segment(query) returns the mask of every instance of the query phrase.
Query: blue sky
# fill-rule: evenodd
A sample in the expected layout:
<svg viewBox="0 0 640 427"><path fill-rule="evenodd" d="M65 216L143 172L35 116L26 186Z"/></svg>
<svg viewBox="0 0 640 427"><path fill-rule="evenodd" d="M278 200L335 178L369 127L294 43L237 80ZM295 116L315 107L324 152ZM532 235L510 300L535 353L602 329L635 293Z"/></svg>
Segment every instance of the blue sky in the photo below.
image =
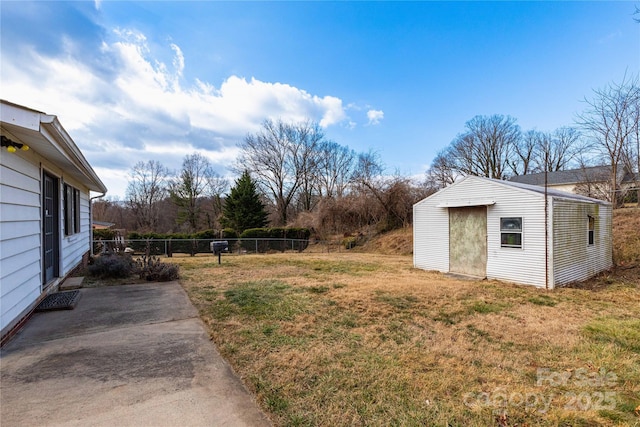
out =
<svg viewBox="0 0 640 427"><path fill-rule="evenodd" d="M128 2L106 0L98 2L18 2L0 1L1 37L0 95L3 99L57 115L110 190L108 195L124 197L129 169L139 160L158 160L171 169L179 169L183 156L198 151L208 157L221 175L229 175L226 166L236 161L237 144L266 118L294 121L310 118L321 123L328 138L357 151L377 151L388 171L421 178L437 152L446 147L474 115L506 114L515 117L523 129L550 130L571 124L594 89L640 71L640 25L632 19L637 2Z"/></svg>

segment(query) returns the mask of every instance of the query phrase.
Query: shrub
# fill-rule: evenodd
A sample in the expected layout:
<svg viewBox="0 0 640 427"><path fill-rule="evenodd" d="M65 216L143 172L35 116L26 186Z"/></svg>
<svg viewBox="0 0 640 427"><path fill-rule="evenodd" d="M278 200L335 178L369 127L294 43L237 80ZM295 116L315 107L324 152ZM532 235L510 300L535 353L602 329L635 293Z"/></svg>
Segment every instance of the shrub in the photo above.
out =
<svg viewBox="0 0 640 427"><path fill-rule="evenodd" d="M114 240L116 237L116 232L115 230L107 229L94 229L93 232L93 236L94 240L100 240L98 239L107 240Z"/></svg>
<svg viewBox="0 0 640 427"><path fill-rule="evenodd" d="M238 233L234 230L230 228L226 228L222 230L222 238L225 239L237 239L238 237Z"/></svg>
<svg viewBox="0 0 640 427"><path fill-rule="evenodd" d="M242 247L248 250L255 250L257 246L258 252L268 252L269 250L284 251L288 249L295 249L302 252L308 245L308 241L311 231L307 228L292 228L274 227L272 228L255 228L245 230L240 236L241 239L247 239L242 242ZM250 239L263 239L256 242ZM291 239L289 241L281 239Z"/></svg>
<svg viewBox="0 0 640 427"><path fill-rule="evenodd" d="M106 279L111 279L126 278L132 275L134 270L134 263L131 257L127 254L104 254L93 259L93 263L88 266L88 271L91 276Z"/></svg>
<svg viewBox="0 0 640 427"><path fill-rule="evenodd" d="M179 233L160 234L156 233L142 233L132 232L128 234L128 246L132 248L135 252L149 253L153 255L157 255L166 254L171 257L173 253L187 253L193 256L197 253L205 253L210 252L210 241L218 239L236 239L238 236L236 232L231 229L216 230L210 229L191 234Z"/></svg>
<svg viewBox="0 0 640 427"><path fill-rule="evenodd" d="M350 236L349 237L345 237L342 241L342 245L346 248L344 249L351 249L356 246L356 237Z"/></svg>
<svg viewBox="0 0 640 427"><path fill-rule="evenodd" d="M218 231L211 229L207 229L193 234L194 239L214 239L218 238L220 234Z"/></svg>
<svg viewBox="0 0 640 427"><path fill-rule="evenodd" d="M177 280L179 277L179 267L175 264L161 262L159 258L151 256L144 256L136 261L136 270L140 278L149 281L157 281L161 282Z"/></svg>

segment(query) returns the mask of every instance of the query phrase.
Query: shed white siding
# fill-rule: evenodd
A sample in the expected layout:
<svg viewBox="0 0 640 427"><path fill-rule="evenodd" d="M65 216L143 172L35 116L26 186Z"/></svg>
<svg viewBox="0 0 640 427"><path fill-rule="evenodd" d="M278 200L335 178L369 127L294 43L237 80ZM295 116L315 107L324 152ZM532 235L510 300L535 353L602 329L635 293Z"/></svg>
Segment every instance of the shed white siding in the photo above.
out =
<svg viewBox="0 0 640 427"><path fill-rule="evenodd" d="M414 266L418 268L447 272L449 269L449 217L447 208L438 208L434 207L444 199L440 193L436 193L430 197L414 205L414 229L413 250Z"/></svg>
<svg viewBox="0 0 640 427"><path fill-rule="evenodd" d="M489 207L487 223L488 248L487 267L487 278L545 287L545 210L544 195L527 192L519 189L512 189L489 182L488 187L496 199L496 204ZM507 217L522 217L522 248L501 247L501 240L500 219Z"/></svg>
<svg viewBox="0 0 640 427"><path fill-rule="evenodd" d="M40 169L33 153L20 153L21 156L12 155L1 151L2 160L0 167L0 292L2 298L2 307L0 321L0 330L4 330L6 326L35 301L41 293L41 224Z"/></svg>
<svg viewBox="0 0 640 427"><path fill-rule="evenodd" d="M550 288L570 282L583 280L612 266L611 251L611 206L603 202L575 195L549 190L546 205L544 190L537 187L470 176L459 181L414 205L414 267L445 272L450 272L449 251L449 207L487 206L487 253L486 278ZM522 247L501 247L501 218L517 217L522 219ZM595 240L594 245L588 245L588 215L596 218ZM548 215L545 219L545 208Z"/></svg>
<svg viewBox="0 0 640 427"><path fill-rule="evenodd" d="M583 203L574 201L555 199L553 203L554 215L553 219L554 271L554 281L556 286L586 279L603 270L609 269L612 265L611 206L591 203ZM594 243L589 246L588 237L588 216L594 217Z"/></svg>

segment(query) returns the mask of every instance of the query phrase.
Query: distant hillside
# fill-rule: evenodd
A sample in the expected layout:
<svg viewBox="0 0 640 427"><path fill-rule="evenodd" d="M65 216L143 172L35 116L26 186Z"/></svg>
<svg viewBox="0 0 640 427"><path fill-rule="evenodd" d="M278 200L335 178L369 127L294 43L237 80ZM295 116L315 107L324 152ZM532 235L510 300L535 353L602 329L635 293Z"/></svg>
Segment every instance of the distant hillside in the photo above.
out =
<svg viewBox="0 0 640 427"><path fill-rule="evenodd" d="M377 235L373 237L361 246L355 247L361 251L385 254L410 255L413 251L413 227L407 227Z"/></svg>
<svg viewBox="0 0 640 427"><path fill-rule="evenodd" d="M614 210L613 233L614 237L613 242L614 256L614 260L618 266L629 267L634 266L640 268L640 208L633 207Z"/></svg>

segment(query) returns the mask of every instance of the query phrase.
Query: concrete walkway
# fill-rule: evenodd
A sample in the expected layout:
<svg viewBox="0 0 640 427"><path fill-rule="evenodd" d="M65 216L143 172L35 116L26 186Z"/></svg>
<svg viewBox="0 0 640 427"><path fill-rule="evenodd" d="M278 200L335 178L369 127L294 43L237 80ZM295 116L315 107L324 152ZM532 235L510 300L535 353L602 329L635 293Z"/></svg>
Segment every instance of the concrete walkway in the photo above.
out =
<svg viewBox="0 0 640 427"><path fill-rule="evenodd" d="M81 297L74 310L36 313L25 326L0 352L0 423L3 427L45 425L50 426L269 426L269 422L209 339L196 310L179 284L172 282L81 289Z"/></svg>

